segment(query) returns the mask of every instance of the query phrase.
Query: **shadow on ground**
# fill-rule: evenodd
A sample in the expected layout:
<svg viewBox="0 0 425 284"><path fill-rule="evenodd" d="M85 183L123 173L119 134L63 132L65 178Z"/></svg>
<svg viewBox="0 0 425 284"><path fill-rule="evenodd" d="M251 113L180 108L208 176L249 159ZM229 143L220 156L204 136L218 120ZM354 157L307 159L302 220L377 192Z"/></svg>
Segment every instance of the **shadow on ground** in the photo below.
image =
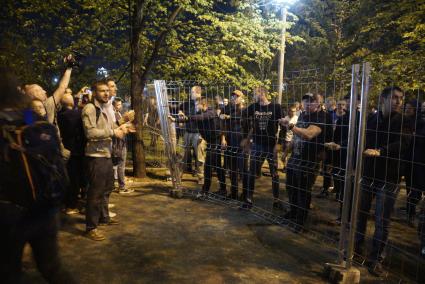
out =
<svg viewBox="0 0 425 284"><path fill-rule="evenodd" d="M306 240L280 227L267 224L245 212L205 202L186 199L179 200L168 197L167 184L154 182L140 185L134 194L125 196L113 194L110 201L117 206L112 210L117 213L121 224L102 228L108 239L103 242L93 242L82 235L84 228L84 215L62 216L62 227L59 237L60 252L64 266L82 283L245 283L320 283L324 282L319 276L323 264L329 257L326 251L316 248L316 253L312 253L313 242L305 246ZM30 255L30 249L26 247L24 259L25 283L44 283L37 271Z"/></svg>

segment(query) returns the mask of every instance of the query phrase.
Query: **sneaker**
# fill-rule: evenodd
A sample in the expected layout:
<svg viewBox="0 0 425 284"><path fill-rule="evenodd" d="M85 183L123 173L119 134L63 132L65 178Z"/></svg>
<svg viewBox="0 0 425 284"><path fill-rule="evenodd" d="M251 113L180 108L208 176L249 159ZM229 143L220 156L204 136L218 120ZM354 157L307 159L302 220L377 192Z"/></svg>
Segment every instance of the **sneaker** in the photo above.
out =
<svg viewBox="0 0 425 284"><path fill-rule="evenodd" d="M129 194L134 192L134 189L128 189L124 188L126 189L121 189L119 190L119 194Z"/></svg>
<svg viewBox="0 0 425 284"><path fill-rule="evenodd" d="M72 215L80 213L80 211L76 208L72 209L74 208L68 208L65 210L65 214L68 215Z"/></svg>
<svg viewBox="0 0 425 284"><path fill-rule="evenodd" d="M115 207L115 204L111 203L109 203L108 206L109 210L110 209Z"/></svg>
<svg viewBox="0 0 425 284"><path fill-rule="evenodd" d="M252 199L248 198L245 198L245 199L241 206L240 205L240 209L249 210L253 207L253 204Z"/></svg>
<svg viewBox="0 0 425 284"><path fill-rule="evenodd" d="M284 210L285 208L284 204L280 201L278 200L274 200L273 203L273 209L275 209Z"/></svg>
<svg viewBox="0 0 425 284"><path fill-rule="evenodd" d="M109 217L112 218L117 216L117 214L113 212L109 211Z"/></svg>
<svg viewBox="0 0 425 284"><path fill-rule="evenodd" d="M197 200L202 200L206 198L207 196L207 192L203 191L200 191L196 193L195 198Z"/></svg>
<svg viewBox="0 0 425 284"><path fill-rule="evenodd" d="M119 224L119 221L115 219L109 218L111 219L107 222L99 222L99 224L97 225L102 226L117 225Z"/></svg>
<svg viewBox="0 0 425 284"><path fill-rule="evenodd" d="M94 241L102 241L106 239L107 238L96 229L92 229L92 230L86 232L86 237Z"/></svg>

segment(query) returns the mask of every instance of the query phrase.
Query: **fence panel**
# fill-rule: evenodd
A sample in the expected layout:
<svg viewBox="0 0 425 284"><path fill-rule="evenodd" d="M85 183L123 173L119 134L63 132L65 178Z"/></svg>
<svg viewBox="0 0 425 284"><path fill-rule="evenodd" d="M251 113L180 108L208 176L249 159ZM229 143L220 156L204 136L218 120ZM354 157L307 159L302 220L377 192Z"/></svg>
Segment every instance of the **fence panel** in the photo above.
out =
<svg viewBox="0 0 425 284"><path fill-rule="evenodd" d="M391 108L391 101L402 105L404 97L393 99L393 89L389 99L376 98L377 86L372 85L369 92L370 65L364 63L360 78L360 65L354 65L351 73L340 74L331 79L317 69L286 74L282 104L275 104L278 85L271 85L260 88L250 89L223 83L184 81L155 81L157 105L165 150L174 185L173 194L182 194L244 210L266 220L323 243L335 252L333 260L349 268L353 263L367 267L372 274L384 275L389 282L403 280L421 282L424 262L419 249L424 247L425 210L422 205L418 227L422 244L413 232L412 224L416 225L415 206L421 198L424 182L418 182L419 176L425 176L423 156L425 149L423 127L424 115L417 110L421 107L425 110L418 93L414 107L415 119L410 134L413 138L409 140L391 124L405 122L407 107L402 111L397 110L403 122L380 117L380 113ZM359 248L371 237L370 222L368 228L367 219L373 201L375 208L376 230L369 254ZM394 206L406 202L407 213L391 214ZM391 217L407 215L407 222L396 220L394 228L389 228ZM367 104L378 100L375 111ZM398 193L401 188L407 188L408 195ZM384 268L384 274L379 273L381 263ZM388 255L384 260L384 248Z"/></svg>

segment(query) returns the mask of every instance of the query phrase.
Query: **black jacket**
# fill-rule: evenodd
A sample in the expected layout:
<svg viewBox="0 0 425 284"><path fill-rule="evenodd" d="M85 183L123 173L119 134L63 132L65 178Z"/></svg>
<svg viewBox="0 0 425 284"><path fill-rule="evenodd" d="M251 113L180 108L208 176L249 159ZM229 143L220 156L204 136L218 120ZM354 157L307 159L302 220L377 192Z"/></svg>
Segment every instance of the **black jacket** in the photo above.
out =
<svg viewBox="0 0 425 284"><path fill-rule="evenodd" d="M72 156L83 156L86 141L83 127L81 109L65 109L58 112L57 118L62 140L64 147L70 151Z"/></svg>
<svg viewBox="0 0 425 284"><path fill-rule="evenodd" d="M376 157L364 157L363 177L386 183L398 184L403 173L403 159L408 153L412 132L412 126L410 120L397 113L391 113L388 117L384 117L382 113L379 112L370 116L367 121L366 134L365 149L376 149L380 150L380 156Z"/></svg>
<svg viewBox="0 0 425 284"><path fill-rule="evenodd" d="M216 110L214 109L208 109L205 111L201 112L188 116L188 123L196 123L200 134L201 134L202 138L206 140L208 144L220 144L220 138L222 133L220 120Z"/></svg>

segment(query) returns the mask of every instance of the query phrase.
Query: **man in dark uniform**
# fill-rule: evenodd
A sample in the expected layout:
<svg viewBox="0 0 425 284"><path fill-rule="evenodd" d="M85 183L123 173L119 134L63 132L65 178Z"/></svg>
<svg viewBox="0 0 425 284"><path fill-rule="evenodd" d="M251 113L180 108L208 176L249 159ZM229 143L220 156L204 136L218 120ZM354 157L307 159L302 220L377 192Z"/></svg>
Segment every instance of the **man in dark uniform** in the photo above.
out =
<svg viewBox="0 0 425 284"><path fill-rule="evenodd" d="M325 140L326 130L326 114L320 110L320 95L310 93L303 96L302 101L304 111L299 117L296 125L288 123L290 122L284 119L280 121L281 125L294 133L293 151L287 165L287 176L286 185L288 193L290 205L290 211L284 216L288 219L295 222L295 230L300 231L303 227L310 207L311 199L311 192L319 170Z"/></svg>
<svg viewBox="0 0 425 284"><path fill-rule="evenodd" d="M238 199L238 186L239 176L245 177L245 173L247 169L246 160L246 154L240 145L243 138L241 118L242 120L242 101L244 97L243 93L239 90L234 90L231 95L231 103L230 107L226 107L223 114L219 115L223 123L224 133L222 145L226 147L225 156L229 158L229 164L231 184L231 191L228 197L234 199Z"/></svg>
<svg viewBox="0 0 425 284"><path fill-rule="evenodd" d="M410 123L407 119L402 117L401 110L403 104L404 94L402 90L398 87L388 87L383 90L380 96L380 103L379 111L369 117L367 121L363 171L361 186L360 202L355 241L355 252L359 255L363 255L363 249L368 218L373 199L375 199L375 229L373 239L372 251L370 252L368 261L369 271L375 275L379 275L383 273L382 266L382 262L384 258L384 251L388 238L391 214L399 191L399 187L403 170L402 168L403 164L400 157L406 157L411 138L412 131Z"/></svg>

